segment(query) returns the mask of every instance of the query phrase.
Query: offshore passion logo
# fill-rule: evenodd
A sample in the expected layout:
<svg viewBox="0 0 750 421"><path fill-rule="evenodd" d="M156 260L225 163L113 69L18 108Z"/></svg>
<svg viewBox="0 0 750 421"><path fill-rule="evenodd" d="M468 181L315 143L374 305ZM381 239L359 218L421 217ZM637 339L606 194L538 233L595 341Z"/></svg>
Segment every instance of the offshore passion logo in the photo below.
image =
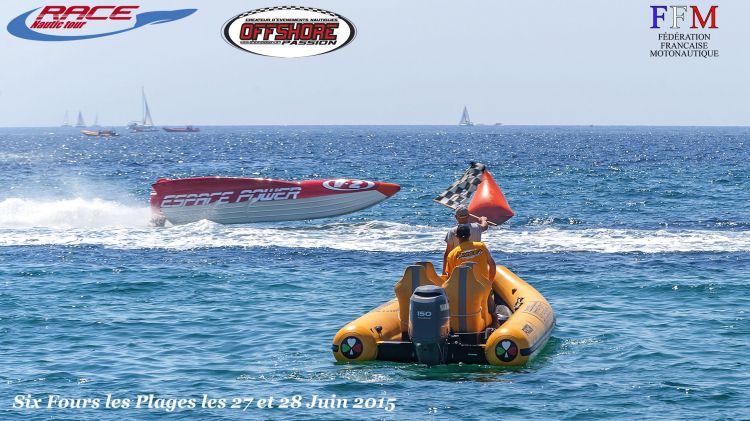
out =
<svg viewBox="0 0 750 421"><path fill-rule="evenodd" d="M321 9L292 6L284 6L251 10L229 20L223 27L223 38L234 47L258 55L287 58L312 56L331 52L343 47L352 41L356 32L354 25L341 15Z"/></svg>
<svg viewBox="0 0 750 421"><path fill-rule="evenodd" d="M167 11L153 11L136 13L141 6L135 5L48 5L40 8L33 9L14 18L7 26L8 32L17 37L30 40L41 41L70 41L96 38L113 35L133 30L147 25L165 23L185 18L193 13L198 9L186 9Z"/></svg>

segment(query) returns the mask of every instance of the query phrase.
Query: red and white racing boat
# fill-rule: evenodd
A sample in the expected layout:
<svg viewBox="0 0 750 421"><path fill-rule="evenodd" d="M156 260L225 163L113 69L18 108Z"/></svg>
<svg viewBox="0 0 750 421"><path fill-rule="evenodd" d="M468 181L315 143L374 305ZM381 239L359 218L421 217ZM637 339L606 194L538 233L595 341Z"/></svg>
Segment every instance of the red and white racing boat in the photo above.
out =
<svg viewBox="0 0 750 421"><path fill-rule="evenodd" d="M152 187L150 202L153 214L152 223L161 227L168 221L173 224L184 224L204 219L225 224L298 220L330 217L354 212L371 206L397 193L400 189L399 185L385 182L344 179L293 181L253 178L219 177L200 177L171 180L160 178Z"/></svg>

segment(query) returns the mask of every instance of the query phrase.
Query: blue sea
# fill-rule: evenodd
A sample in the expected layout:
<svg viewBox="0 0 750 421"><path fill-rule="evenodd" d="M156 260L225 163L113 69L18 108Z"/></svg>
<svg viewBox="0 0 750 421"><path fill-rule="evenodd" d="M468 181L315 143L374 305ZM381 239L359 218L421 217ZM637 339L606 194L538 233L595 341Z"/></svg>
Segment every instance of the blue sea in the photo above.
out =
<svg viewBox="0 0 750 421"><path fill-rule="evenodd" d="M235 420L258 419L542 419L750 419L750 128L730 127L311 126L204 127L199 134L140 133L113 138L88 138L69 128L0 128L0 419L80 420L167 419ZM393 363L339 364L330 352L331 339L342 325L389 299L405 266L420 259L441 260L444 233L454 222L451 212L431 199L461 175L471 160L486 163L517 215L484 237L495 258L545 294L558 320L547 346L528 366L514 369L465 365L433 367ZM397 195L371 208L345 216L321 220L226 226L204 221L161 229L148 226L150 185L158 179L207 175L266 177L282 179L353 178L398 182L403 188ZM305 408L313 396L346 399L348 408ZM356 399L369 400L375 408L353 408ZM257 408L258 399L274 398L272 408ZM203 406L224 399L226 408Z"/></svg>

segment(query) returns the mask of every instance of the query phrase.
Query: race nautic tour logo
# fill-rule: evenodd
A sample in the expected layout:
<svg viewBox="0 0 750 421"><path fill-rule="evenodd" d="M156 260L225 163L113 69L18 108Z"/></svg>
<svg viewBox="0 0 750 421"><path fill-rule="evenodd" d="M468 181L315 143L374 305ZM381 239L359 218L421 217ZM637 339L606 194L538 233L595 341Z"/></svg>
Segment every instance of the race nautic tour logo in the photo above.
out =
<svg viewBox="0 0 750 421"><path fill-rule="evenodd" d="M233 46L248 52L260 55L285 58L313 56L331 52L345 46L354 39L356 30L353 24L341 15L321 9L292 6L284 6L251 10L234 17L225 24L222 31L225 40Z"/></svg>
<svg viewBox="0 0 750 421"><path fill-rule="evenodd" d="M139 5L46 5L29 11L20 15L12 20L7 27L8 32L17 37L30 40L43 41L71 41L103 37L123 33L148 25L166 23L185 18L193 13L198 9L186 9L166 11L141 11Z"/></svg>

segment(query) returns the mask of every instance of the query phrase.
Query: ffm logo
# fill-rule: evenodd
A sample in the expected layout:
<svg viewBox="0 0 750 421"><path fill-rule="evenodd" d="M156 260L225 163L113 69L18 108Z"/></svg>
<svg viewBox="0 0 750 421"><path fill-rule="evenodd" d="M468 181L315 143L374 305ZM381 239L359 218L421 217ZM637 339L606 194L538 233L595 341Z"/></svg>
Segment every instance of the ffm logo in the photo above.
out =
<svg viewBox="0 0 750 421"><path fill-rule="evenodd" d="M650 50L650 57L660 58L673 57L706 59L706 58L719 58L719 51L711 43L715 31L709 31L718 28L716 21L718 6L714 5L702 7L697 6L675 5L670 6L662 5L651 5L651 29L661 29L660 25L664 25L666 30L658 32L658 48ZM680 29L682 24L685 29Z"/></svg>
<svg viewBox="0 0 750 421"><path fill-rule="evenodd" d="M684 22L686 14L688 11L688 6L676 6L652 5L652 24L651 29L660 29L659 22L665 21L669 9L671 9L671 18L672 22L671 29L680 29L679 22ZM708 29L717 29L716 22L716 10L719 6L711 5L706 15L702 14L698 6L692 5L689 8L692 13L692 22L691 29L700 29L699 28L705 29L710 19L710 24Z"/></svg>

